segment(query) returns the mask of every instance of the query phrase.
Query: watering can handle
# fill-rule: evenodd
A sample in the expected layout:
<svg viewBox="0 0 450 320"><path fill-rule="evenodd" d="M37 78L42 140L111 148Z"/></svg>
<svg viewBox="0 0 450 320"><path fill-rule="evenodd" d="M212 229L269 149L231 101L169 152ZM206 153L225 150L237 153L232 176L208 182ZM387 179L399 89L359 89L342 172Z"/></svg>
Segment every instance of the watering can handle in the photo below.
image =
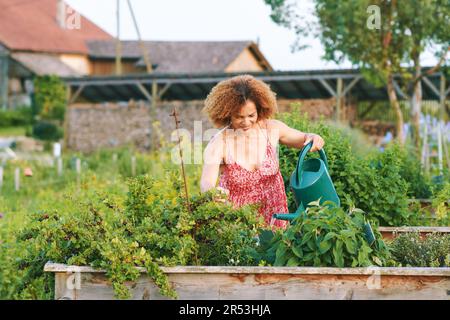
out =
<svg viewBox="0 0 450 320"><path fill-rule="evenodd" d="M302 171L301 173L303 163L307 154L311 148L313 143L313 141L311 141L305 146L301 149L296 169L297 171L296 180L297 178L297 183L299 183L299 176L300 178ZM319 150L319 153L320 157L325 164L326 169L328 170L328 166L326 154L325 154L323 148Z"/></svg>

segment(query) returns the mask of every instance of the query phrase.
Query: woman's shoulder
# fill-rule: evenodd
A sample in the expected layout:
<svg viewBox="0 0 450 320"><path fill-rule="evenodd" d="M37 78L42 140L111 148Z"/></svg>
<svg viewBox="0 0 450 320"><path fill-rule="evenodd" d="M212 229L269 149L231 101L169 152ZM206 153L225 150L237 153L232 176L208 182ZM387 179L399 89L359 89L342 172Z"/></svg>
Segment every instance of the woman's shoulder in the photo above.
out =
<svg viewBox="0 0 450 320"><path fill-rule="evenodd" d="M273 129L280 130L287 126L285 125L282 121L275 119L267 119L265 120L268 130Z"/></svg>
<svg viewBox="0 0 450 320"><path fill-rule="evenodd" d="M223 147L224 143L224 136L225 138L224 131L226 130L221 130L218 132L213 136L212 136L207 145L205 149L205 152L214 152L221 151Z"/></svg>

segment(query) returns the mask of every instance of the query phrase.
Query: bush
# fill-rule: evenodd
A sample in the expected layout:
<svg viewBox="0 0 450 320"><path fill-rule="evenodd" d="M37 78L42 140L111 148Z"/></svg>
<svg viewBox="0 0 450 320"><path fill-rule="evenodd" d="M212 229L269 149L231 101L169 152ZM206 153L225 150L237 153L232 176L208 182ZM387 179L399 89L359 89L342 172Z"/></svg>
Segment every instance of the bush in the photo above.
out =
<svg viewBox="0 0 450 320"><path fill-rule="evenodd" d="M316 204L306 209L304 213L291 224L285 232L277 232L272 239L263 239L259 251L261 255L261 260L276 266L304 266L325 267L329 266L336 267L364 267L372 265L384 266L388 263L389 251L381 238L381 234L375 230L377 241L370 247L364 236L363 230L365 222L363 213L359 209L354 209L348 214L341 208L320 206Z"/></svg>
<svg viewBox="0 0 450 320"><path fill-rule="evenodd" d="M316 123L309 121L307 117L295 110L291 113L280 114L280 119L289 126L305 132L311 132L321 135L325 141L324 149L328 158L329 172L344 209L348 210L352 204L366 212L373 218L378 220L381 225L402 225L408 223L411 214L408 209L407 195L408 183L400 176L401 164L396 149L390 149L385 152L363 157L354 152L349 139L340 130L326 124L322 121ZM284 179L286 190L289 190L289 178L297 163L299 150L280 145L280 169ZM289 211L294 212L296 208L292 193L288 192L288 199ZM317 157L318 153L311 155Z"/></svg>
<svg viewBox="0 0 450 320"><path fill-rule="evenodd" d="M417 157L412 150L408 150L407 147L401 147L398 145L394 144L394 148L396 148L397 152L400 162L400 175L404 180L408 182L408 189L407 194L409 198L422 199L426 199L430 198L432 194L431 185L431 181L430 176L424 175L420 161Z"/></svg>
<svg viewBox="0 0 450 320"><path fill-rule="evenodd" d="M435 214L436 218L441 224L446 226L450 225L450 212L449 208L450 204L450 182L446 182L440 190L436 192L432 199L432 205L435 210Z"/></svg>
<svg viewBox="0 0 450 320"><path fill-rule="evenodd" d="M43 121L39 121L33 126L32 133L34 137L41 140L50 141L57 141L63 137L63 133L62 129L55 124L51 122Z"/></svg>
<svg viewBox="0 0 450 320"><path fill-rule="evenodd" d="M391 244L392 255L395 260L403 266L414 267L450 267L450 235L431 234L421 238L419 233L407 233L398 236Z"/></svg>
<svg viewBox="0 0 450 320"><path fill-rule="evenodd" d="M34 108L35 115L39 115L43 119L63 121L66 107L66 87L63 81L59 77L51 75L47 75L45 76L40 76L35 78L34 83L35 92L34 99L35 103Z"/></svg>
<svg viewBox="0 0 450 320"><path fill-rule="evenodd" d="M8 110L0 110L0 127L25 126L32 124L32 112L31 108L25 107L16 109Z"/></svg>
<svg viewBox="0 0 450 320"><path fill-rule="evenodd" d="M211 201L215 193L210 192L190 198L191 213L188 211L182 194L181 181L171 173L166 180L155 180L148 176L142 176L129 180L129 192L125 201L114 189L110 190L92 180L93 187L83 184L81 190L71 189L62 203L49 205L51 209L43 209L32 215L31 221L19 234L15 242L26 248L26 253L19 256L16 269L20 270L21 282L15 293L16 297L52 298L54 294L50 274L42 272L46 261L75 265L87 265L105 270L117 297L122 298L129 298L130 294L125 282L137 280L141 273L135 267L144 267L163 295L176 298L176 293L170 286L166 275L161 271L160 266L187 265L187 264L206 265L251 264L253 258L250 251L256 244L255 240L259 225L256 208L249 206L234 210L230 204L221 204Z"/></svg>

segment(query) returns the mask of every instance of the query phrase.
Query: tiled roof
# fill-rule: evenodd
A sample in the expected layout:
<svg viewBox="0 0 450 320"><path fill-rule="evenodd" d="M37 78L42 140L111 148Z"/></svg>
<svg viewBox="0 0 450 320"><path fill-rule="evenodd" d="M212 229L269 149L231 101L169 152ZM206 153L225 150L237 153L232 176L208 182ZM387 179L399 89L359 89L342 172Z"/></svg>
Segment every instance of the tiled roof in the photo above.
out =
<svg viewBox="0 0 450 320"><path fill-rule="evenodd" d="M86 40L101 39L111 39L112 36L84 17L80 15L80 29L65 29L60 27L57 22L57 6L58 0L0 0L0 43L2 43L8 48L15 51L28 51L54 53L87 53Z"/></svg>
<svg viewBox="0 0 450 320"><path fill-rule="evenodd" d="M36 53L25 53L21 52L19 53L12 53L11 57L18 62L37 75L45 75L52 74L57 75L62 77L77 76L81 75L76 71L60 60L57 55Z"/></svg>
<svg viewBox="0 0 450 320"><path fill-rule="evenodd" d="M184 72L188 73L195 72L218 72L223 71L246 47L257 47L253 42L249 41L143 41L144 45L152 63L157 65L156 72ZM116 52L116 43L113 39L108 41L88 41L89 57L96 59L114 59ZM122 58L127 59L136 59L138 66L145 67L142 50L138 41L122 41ZM257 48L254 55L259 55L262 60L266 61Z"/></svg>

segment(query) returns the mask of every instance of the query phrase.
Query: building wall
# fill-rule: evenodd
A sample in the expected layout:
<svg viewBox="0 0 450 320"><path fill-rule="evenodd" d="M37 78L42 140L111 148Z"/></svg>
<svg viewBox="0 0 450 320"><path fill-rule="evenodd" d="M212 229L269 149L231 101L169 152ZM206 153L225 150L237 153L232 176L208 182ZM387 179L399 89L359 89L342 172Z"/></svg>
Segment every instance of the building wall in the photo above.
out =
<svg viewBox="0 0 450 320"><path fill-rule="evenodd" d="M67 54L63 54L59 56L59 57L61 61L70 66L70 67L78 72L83 75L87 75L91 73L90 63L88 57L85 55Z"/></svg>
<svg viewBox="0 0 450 320"><path fill-rule="evenodd" d="M85 152L91 152L100 148L106 148L129 144L134 145L138 148L144 150L150 148L159 138L156 131L152 126L149 105L142 102L132 102L127 105L111 104L74 104L69 107L66 130L68 147L73 150ZM201 112L205 101L197 100L186 102L179 101L161 102L157 109L157 119L160 123L160 132L166 141L175 141L177 135L172 136L175 129L174 118L170 115L176 107L181 122L179 127L188 131L192 140L195 135L197 141L209 142L209 137L205 130L214 128L206 115ZM322 114L326 119L332 115L333 101L329 100L303 100L301 111L307 111L310 118L317 119ZM300 101L279 100L279 108L281 112L288 111L290 103Z"/></svg>
<svg viewBox="0 0 450 320"><path fill-rule="evenodd" d="M97 59L92 59L90 62L90 70L92 75L111 75L115 74L115 60ZM122 74L138 73L142 73L143 69L135 67L136 60L130 61L132 62L126 60L122 60Z"/></svg>
<svg viewBox="0 0 450 320"><path fill-rule="evenodd" d="M251 71L264 71L264 69L258 62L248 48L247 47L244 51L239 54L237 58L226 67L225 72L230 72Z"/></svg>

